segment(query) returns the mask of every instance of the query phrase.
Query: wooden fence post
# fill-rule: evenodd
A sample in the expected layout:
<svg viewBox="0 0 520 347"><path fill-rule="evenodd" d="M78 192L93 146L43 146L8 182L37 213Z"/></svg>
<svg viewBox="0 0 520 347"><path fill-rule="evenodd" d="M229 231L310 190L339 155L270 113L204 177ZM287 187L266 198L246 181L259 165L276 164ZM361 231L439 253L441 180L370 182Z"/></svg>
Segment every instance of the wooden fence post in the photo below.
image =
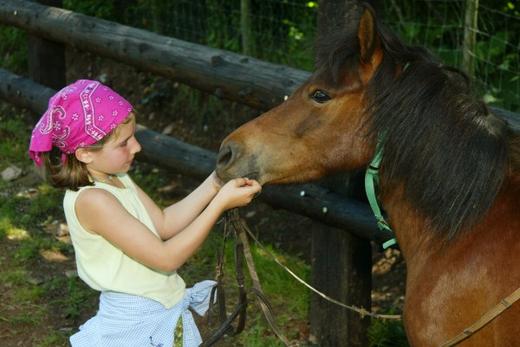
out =
<svg viewBox="0 0 520 347"><path fill-rule="evenodd" d="M339 229L324 226L314 228L312 235L312 284L321 291L335 299L350 305L367 308L371 307L371 249L370 242L352 234ZM320 347L335 346L363 347L368 345L367 330L370 320L366 317L362 319L358 314L328 302L314 294L311 299L310 321L311 327L311 334Z"/></svg>
<svg viewBox="0 0 520 347"><path fill-rule="evenodd" d="M465 0L465 13L464 30L463 53L463 58L462 65L467 74L472 78L474 78L475 72L475 59L476 37L478 26L477 22L478 18L478 12L479 0Z"/></svg>
<svg viewBox="0 0 520 347"><path fill-rule="evenodd" d="M47 40L28 33L28 63L29 73L32 79L39 83L52 88L58 90L65 86L66 80L65 73L66 69L65 64L65 49L63 44ZM36 2L46 5L56 7L62 7L62 0L40 0Z"/></svg>
<svg viewBox="0 0 520 347"><path fill-rule="evenodd" d="M314 228L312 234L312 265L311 276L313 285L327 295L346 304L371 309L372 267L372 257L370 241L345 230L321 225ZM367 330L371 320L366 317L362 319L359 315L329 302L314 294L311 298L310 312L311 336L320 347L334 346L363 347L368 345ZM362 183L357 181L353 176L341 175L322 180L320 184L345 196L354 196L351 192L355 186Z"/></svg>

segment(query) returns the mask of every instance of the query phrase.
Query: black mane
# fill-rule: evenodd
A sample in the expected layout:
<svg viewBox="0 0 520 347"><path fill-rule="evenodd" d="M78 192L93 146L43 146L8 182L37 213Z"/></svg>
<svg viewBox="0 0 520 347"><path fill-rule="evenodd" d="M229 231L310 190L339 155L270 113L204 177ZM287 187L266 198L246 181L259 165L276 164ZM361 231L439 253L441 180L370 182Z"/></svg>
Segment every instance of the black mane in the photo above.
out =
<svg viewBox="0 0 520 347"><path fill-rule="evenodd" d="M368 135L381 138L384 142L384 153L381 168L382 181L386 184L403 184L406 198L429 220L431 227L450 239L479 220L493 203L512 164L510 148L514 135L502 119L492 114L487 106L473 95L469 79L462 71L440 64L437 59L423 48L408 46L378 22L377 31L384 54L383 61L369 84L366 94L367 104L366 112ZM317 71L330 81L338 83L345 67L357 69L359 44L354 30L349 29L350 33L338 33L317 47Z"/></svg>

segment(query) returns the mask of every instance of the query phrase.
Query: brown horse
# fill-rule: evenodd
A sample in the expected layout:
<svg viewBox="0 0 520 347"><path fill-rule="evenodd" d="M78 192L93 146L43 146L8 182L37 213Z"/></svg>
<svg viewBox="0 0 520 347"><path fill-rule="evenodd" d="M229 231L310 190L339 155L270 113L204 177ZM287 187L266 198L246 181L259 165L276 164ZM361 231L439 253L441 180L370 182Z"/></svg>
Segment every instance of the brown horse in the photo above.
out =
<svg viewBox="0 0 520 347"><path fill-rule="evenodd" d="M438 346L455 336L520 286L520 138L504 121L492 114L486 106L472 95L467 77L461 71L441 65L424 49L407 46L378 22L372 9L366 7L357 26L352 30L347 26L318 42L316 72L288 100L233 132L222 143L217 165L218 175L224 179L240 176L254 177L263 184L301 182L317 179L329 173L365 168L373 157L378 139L384 147L381 165L379 199L386 212L407 265L406 297L403 318L411 346ZM489 324L464 341L460 346L520 346L520 302L517 302Z"/></svg>

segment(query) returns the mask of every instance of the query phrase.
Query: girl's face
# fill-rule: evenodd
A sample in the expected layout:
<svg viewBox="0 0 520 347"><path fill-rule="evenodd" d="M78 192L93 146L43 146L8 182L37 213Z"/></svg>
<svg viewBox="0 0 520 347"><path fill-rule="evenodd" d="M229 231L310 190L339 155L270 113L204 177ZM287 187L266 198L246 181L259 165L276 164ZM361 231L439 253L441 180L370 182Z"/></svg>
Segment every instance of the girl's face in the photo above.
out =
<svg viewBox="0 0 520 347"><path fill-rule="evenodd" d="M113 174L126 173L129 169L136 153L140 151L141 147L135 136L135 131L136 125L135 120L125 124L119 125L119 134L105 143L102 149L96 152L91 152L92 158L91 162L87 164L87 167L90 172L98 175L101 174Z"/></svg>

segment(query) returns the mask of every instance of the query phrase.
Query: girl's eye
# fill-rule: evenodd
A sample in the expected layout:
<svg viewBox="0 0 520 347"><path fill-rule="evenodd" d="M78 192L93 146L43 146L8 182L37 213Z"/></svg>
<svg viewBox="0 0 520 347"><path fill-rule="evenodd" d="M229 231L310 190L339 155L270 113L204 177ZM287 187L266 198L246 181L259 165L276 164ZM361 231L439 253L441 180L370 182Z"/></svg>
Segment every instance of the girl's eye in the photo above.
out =
<svg viewBox="0 0 520 347"><path fill-rule="evenodd" d="M315 101L319 103L324 103L330 100L331 100L331 98L325 91L318 89L315 90L315 91L311 93L310 97Z"/></svg>
<svg viewBox="0 0 520 347"><path fill-rule="evenodd" d="M119 147L123 147L127 146L127 143L129 142L125 141L119 145L121 146Z"/></svg>

